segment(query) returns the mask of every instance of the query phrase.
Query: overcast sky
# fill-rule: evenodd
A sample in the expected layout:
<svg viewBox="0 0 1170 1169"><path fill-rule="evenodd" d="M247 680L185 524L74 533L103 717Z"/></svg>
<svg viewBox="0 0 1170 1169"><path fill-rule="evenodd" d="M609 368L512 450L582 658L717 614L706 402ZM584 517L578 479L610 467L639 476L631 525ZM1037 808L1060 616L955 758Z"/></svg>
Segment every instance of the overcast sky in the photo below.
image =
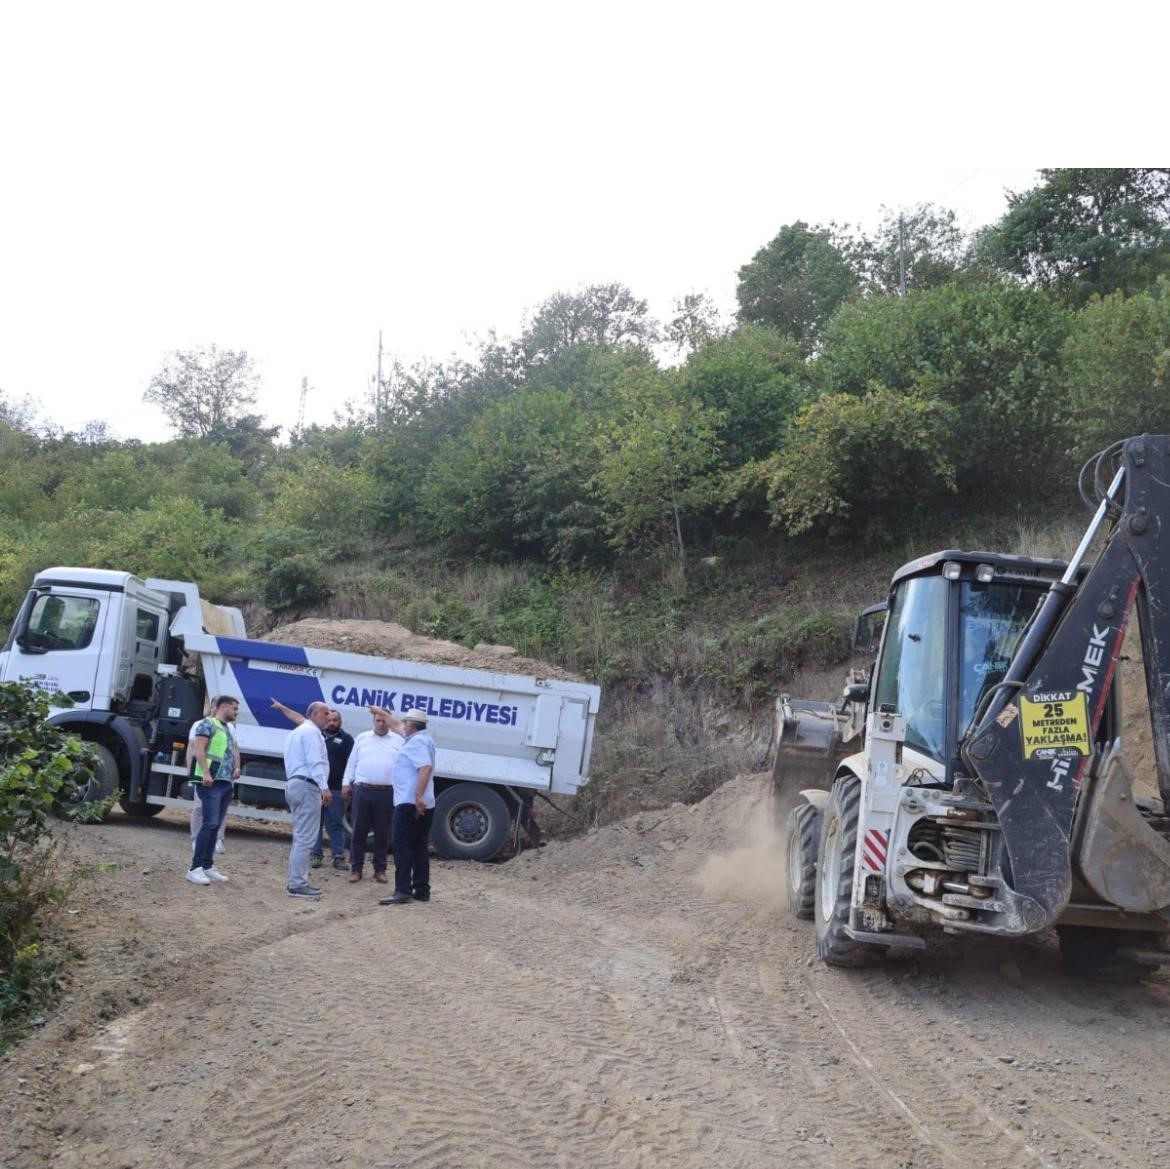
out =
<svg viewBox="0 0 1170 1169"><path fill-rule="evenodd" d="M367 392L382 328L389 357L443 359L493 328L506 337L552 292L620 280L665 318L675 297L704 290L730 313L737 269L793 219L877 224L881 210L930 201L954 208L969 229L1003 213L1005 189L1026 190L1040 165L1165 163L1163 72L1166 16L1149 17L1136 45L1118 4L1108 30L1076 24L1076 7L1044 2L834 4L660 3L347 3L187 2L39 4L0 0L0 393L38 401L42 417L71 429L104 418L119 437L165 438L164 418L140 396L170 351L212 343L252 354L264 379L260 408L272 424L295 424L302 376L309 379L306 420L328 422L339 404Z"/></svg>

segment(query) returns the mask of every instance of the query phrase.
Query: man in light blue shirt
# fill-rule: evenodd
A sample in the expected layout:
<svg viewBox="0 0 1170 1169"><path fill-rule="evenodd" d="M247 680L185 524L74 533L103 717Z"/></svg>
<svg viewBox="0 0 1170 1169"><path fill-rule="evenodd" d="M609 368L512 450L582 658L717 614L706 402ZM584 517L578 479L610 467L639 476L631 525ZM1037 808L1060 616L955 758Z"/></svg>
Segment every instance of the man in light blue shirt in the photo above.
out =
<svg viewBox="0 0 1170 1169"><path fill-rule="evenodd" d="M305 721L289 734L284 747L284 762L286 778L285 798L293 817L293 835L289 865L287 891L290 896L312 899L319 899L323 889L311 885L308 879L311 855L319 830L322 807L328 805L332 795L328 787L329 764L323 731L329 717L329 708L324 702L312 702L306 710Z"/></svg>
<svg viewBox="0 0 1170 1169"><path fill-rule="evenodd" d="M434 815L435 801L433 776L436 756L435 745L426 729L428 716L421 710L409 710L400 714L405 740L395 761L393 779L395 804L391 833L392 848L395 864L395 890L392 896L380 900L380 905L400 905L415 901L430 901L428 840Z"/></svg>

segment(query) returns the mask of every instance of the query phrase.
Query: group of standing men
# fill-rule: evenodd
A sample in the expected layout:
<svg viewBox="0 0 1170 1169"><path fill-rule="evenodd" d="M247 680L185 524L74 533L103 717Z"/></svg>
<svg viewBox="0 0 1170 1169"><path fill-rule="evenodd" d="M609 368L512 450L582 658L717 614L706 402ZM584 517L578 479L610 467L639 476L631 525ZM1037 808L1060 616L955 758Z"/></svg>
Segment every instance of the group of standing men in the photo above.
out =
<svg viewBox="0 0 1170 1169"><path fill-rule="evenodd" d="M435 746L427 730L427 714L415 710L398 717L384 708L372 705L373 729L354 738L342 729L340 713L321 702L312 702L303 717L274 698L271 703L296 725L284 744L285 796L294 823L286 892L291 896L317 900L324 890L309 882L309 870L323 864L323 838L328 831L334 869L345 869L344 807L349 804L353 815L349 882L362 881L368 833L374 836L374 880L387 884L387 853L392 850L395 862L394 892L378 902L384 906L430 900L428 840L435 808L434 785ZM236 697L222 696L211 700L209 714L192 727L188 741L193 763L192 862L186 878L200 886L229 880L214 865L214 854L223 850L223 823L240 770L240 757L232 729L240 708Z"/></svg>
<svg viewBox="0 0 1170 1169"><path fill-rule="evenodd" d="M392 849L395 861L394 894L380 900L382 905L400 905L430 899L428 839L433 818L435 749L424 712L411 710L399 717L380 707L372 706L373 729L356 737L345 764L338 795L351 806L353 826L349 882L362 880L367 833L374 831L374 879L387 884L387 848ZM286 800L293 816L293 842L290 855L287 892L297 898L318 899L323 890L308 881L314 843L320 839L321 812L334 802L335 790L330 787L331 768L325 733L335 713L323 703L313 702L285 743ZM336 868L339 854L331 827L330 834Z"/></svg>

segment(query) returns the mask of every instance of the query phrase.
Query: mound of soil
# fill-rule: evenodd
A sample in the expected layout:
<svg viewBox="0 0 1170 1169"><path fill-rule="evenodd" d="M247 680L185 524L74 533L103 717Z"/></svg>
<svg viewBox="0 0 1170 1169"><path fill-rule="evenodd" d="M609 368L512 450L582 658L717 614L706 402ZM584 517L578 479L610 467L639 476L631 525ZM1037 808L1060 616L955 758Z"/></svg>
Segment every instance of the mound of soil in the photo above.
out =
<svg viewBox="0 0 1170 1169"><path fill-rule="evenodd" d="M506 674L572 681L584 681L580 677L550 663L518 656L509 647L479 646L472 650L452 642L417 635L397 623L369 620L330 620L319 618L307 618L275 628L263 636L266 641L441 665L448 665Z"/></svg>

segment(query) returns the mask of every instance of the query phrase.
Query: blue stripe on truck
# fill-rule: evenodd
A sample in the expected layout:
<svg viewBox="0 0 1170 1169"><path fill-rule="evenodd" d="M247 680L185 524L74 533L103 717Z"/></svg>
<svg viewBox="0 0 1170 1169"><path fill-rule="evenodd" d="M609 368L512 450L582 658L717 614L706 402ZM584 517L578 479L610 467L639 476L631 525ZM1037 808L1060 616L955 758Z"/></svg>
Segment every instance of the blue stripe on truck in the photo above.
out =
<svg viewBox="0 0 1170 1169"><path fill-rule="evenodd" d="M297 667L309 667L308 658L304 648L257 641L216 637L219 650L228 660L244 701L258 725L288 731L292 726L284 714L270 705L273 697L302 715L313 701L326 701L319 677L300 672ZM274 663L278 668L254 668L253 662Z"/></svg>

